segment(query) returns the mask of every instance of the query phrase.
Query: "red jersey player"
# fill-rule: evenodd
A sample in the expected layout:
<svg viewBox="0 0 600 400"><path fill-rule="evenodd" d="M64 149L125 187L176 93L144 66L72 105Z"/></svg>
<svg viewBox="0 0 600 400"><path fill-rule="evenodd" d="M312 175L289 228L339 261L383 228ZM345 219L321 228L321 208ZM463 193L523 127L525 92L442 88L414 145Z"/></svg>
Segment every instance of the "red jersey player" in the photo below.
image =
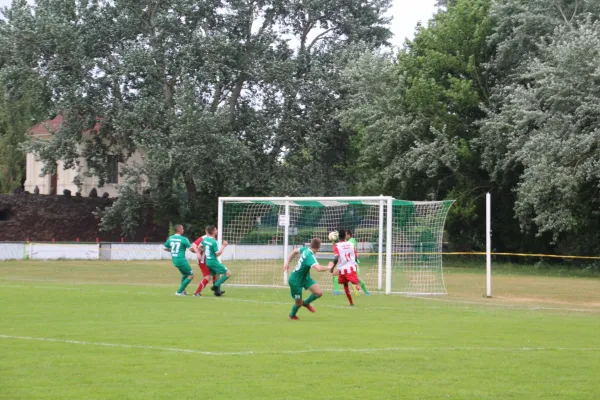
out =
<svg viewBox="0 0 600 400"><path fill-rule="evenodd" d="M206 236L206 229L205 231L205 235L197 239L193 242L191 251L196 253L198 258L198 264L201 271L203 275L203 278L193 296L201 296L202 291L207 285L210 280L211 273L206 264L206 257L204 253L204 249L200 245ZM216 278L213 274L212 278L214 286Z"/></svg>
<svg viewBox="0 0 600 400"><path fill-rule="evenodd" d="M333 274L338 276L338 283L344 285L344 290L351 306L354 306L348 283L355 285L357 291L360 291L360 282L357 273L357 251L353 244L345 240L345 230L339 230L339 241L334 245L333 250L335 257L333 264L334 265L330 270ZM337 268L335 272L333 270Z"/></svg>

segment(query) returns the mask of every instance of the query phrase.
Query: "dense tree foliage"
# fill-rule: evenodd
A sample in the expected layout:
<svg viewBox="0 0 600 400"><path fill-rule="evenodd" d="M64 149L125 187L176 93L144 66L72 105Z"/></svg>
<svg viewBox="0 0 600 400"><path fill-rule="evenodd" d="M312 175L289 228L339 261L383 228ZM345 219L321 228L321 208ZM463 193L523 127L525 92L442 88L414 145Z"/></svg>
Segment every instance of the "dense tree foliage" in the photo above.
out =
<svg viewBox="0 0 600 400"><path fill-rule="evenodd" d="M11 8L0 13L5 18L0 18L0 193L9 192L21 187L25 179L25 155L19 146L25 139L26 131L35 123L46 117L49 106L49 93L43 83L44 77L38 73L36 66L36 53L28 46L29 42L34 40L32 32L28 30L33 18L28 4L25 0L14 1Z"/></svg>
<svg viewBox="0 0 600 400"><path fill-rule="evenodd" d="M351 1L229 0L116 1L38 0L33 7L23 0L15 0L0 23L0 191L17 187L23 175L23 150L36 151L51 173L58 158L69 168L85 158L90 174L107 179L106 157L117 154L124 160L136 150L144 153L144 164L126 168L118 202L102 216L104 227L131 231L150 205L164 221L183 220L194 230L214 217L217 195L284 195L387 194L406 199L457 199L448 220L448 238L456 249L481 249L484 213L483 195L490 190L494 196L495 245L501 250L597 253L600 178L599 169L600 2L587 0L438 0L438 11L428 23L416 27L414 38L397 51L386 46L390 36L385 15L390 0ZM65 115L66 124L50 141L21 143L30 124L59 112Z"/></svg>

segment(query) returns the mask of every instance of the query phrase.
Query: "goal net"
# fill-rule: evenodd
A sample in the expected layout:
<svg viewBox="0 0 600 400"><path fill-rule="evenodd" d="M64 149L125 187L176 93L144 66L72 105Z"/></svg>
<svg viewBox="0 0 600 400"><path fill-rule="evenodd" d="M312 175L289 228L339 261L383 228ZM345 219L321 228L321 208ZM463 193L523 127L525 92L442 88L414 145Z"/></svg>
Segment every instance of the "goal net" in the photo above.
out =
<svg viewBox="0 0 600 400"><path fill-rule="evenodd" d="M283 272L284 261L294 248L307 246L312 238L322 239L322 247L316 258L324 265L333 258L333 245L328 239L328 232L339 229L350 230L357 243L359 258L360 277L371 291L384 291L388 293L431 294L445 294L441 256L444 222L452 201L438 202L409 202L381 196L376 197L296 198L219 198L219 241L226 240L229 244L222 256L222 260L234 273L228 284L285 287L287 277ZM326 292L332 290L333 278L330 273L315 273L310 274Z"/></svg>

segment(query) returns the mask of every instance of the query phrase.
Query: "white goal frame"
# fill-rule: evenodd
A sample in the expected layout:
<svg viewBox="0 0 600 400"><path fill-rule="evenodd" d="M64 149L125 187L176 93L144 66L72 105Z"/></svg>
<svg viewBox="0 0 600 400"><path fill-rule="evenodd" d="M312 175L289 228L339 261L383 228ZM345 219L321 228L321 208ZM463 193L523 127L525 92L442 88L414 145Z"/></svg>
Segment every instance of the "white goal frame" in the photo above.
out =
<svg viewBox="0 0 600 400"><path fill-rule="evenodd" d="M396 199L390 196L364 196L358 197L354 196L324 197L218 197L218 220L217 224L218 234L217 240L220 247L223 240L224 203L229 202L233 203L256 202L276 202L285 205L283 259L287 259L289 250L290 206L296 201L337 202L353 201L368 202L379 207L378 236L377 275L377 289L388 294L392 294L392 271L393 263L392 259L393 239L393 212L385 212L393 209ZM282 273L282 284L287 287L287 273ZM443 202L411 202L415 204L431 204ZM384 236L386 242L385 261L383 256L384 252ZM447 293L418 293L423 295L442 294ZM445 290L442 274L442 284ZM385 277L385 290L384 286L384 275ZM444 213L444 222L446 216Z"/></svg>

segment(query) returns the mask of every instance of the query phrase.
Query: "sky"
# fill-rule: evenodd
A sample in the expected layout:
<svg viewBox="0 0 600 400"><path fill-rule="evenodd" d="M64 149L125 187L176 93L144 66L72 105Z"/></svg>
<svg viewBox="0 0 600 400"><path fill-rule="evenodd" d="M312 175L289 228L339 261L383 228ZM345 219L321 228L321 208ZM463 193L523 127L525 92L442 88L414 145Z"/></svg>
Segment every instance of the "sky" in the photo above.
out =
<svg viewBox="0 0 600 400"><path fill-rule="evenodd" d="M394 35L392 42L393 46L401 47L407 37L412 39L414 35L414 28L420 20L424 24L431 18L436 8L435 6L436 0L393 0L393 4L388 14L394 18L391 24L391 30ZM8 0L0 0L1 2Z"/></svg>
<svg viewBox="0 0 600 400"><path fill-rule="evenodd" d="M388 14L393 17L391 29L394 34L392 42L393 46L401 47L406 37L412 38L416 24L420 21L424 23L431 17L435 10L435 4L436 0L392 0L393 4ZM0 0L0 7L10 6L11 0Z"/></svg>

